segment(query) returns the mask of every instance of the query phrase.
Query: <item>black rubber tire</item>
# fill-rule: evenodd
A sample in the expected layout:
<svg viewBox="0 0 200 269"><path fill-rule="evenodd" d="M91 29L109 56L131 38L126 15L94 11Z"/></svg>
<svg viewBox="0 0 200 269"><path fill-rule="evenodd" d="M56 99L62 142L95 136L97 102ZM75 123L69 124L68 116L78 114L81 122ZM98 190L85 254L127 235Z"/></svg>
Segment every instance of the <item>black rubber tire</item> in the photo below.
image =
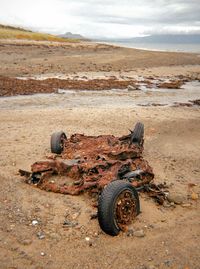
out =
<svg viewBox="0 0 200 269"><path fill-rule="evenodd" d="M144 137L144 124L140 122L137 122L132 133L131 138L131 142L135 144L142 145L143 145Z"/></svg>
<svg viewBox="0 0 200 269"><path fill-rule="evenodd" d="M61 154L63 150L64 144L64 140L66 140L67 139L66 134L62 131L58 132L56 132L51 135L50 146L51 144L51 151L52 153Z"/></svg>
<svg viewBox="0 0 200 269"><path fill-rule="evenodd" d="M129 182L121 180L116 180L107 185L102 192L99 198L98 205L98 218L99 224L102 230L106 233L112 236L114 236L118 235L121 230L117 223L115 215L115 208L117 200L119 196L122 192L127 190L130 191L135 201L136 208L135 209L135 215L138 215L140 212L140 207L139 198L138 194L136 190Z"/></svg>

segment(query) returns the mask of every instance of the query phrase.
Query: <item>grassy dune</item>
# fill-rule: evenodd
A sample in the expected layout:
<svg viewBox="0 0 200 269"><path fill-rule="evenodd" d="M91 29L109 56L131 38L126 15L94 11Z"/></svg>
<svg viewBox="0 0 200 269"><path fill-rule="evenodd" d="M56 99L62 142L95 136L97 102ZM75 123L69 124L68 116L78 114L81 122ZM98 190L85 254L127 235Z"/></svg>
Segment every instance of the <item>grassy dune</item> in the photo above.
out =
<svg viewBox="0 0 200 269"><path fill-rule="evenodd" d="M44 41L65 42L77 42L80 40L76 39L67 39L58 37L53 35L42 33L34 32L20 28L18 28L10 26L0 25L0 39L14 39L25 40Z"/></svg>

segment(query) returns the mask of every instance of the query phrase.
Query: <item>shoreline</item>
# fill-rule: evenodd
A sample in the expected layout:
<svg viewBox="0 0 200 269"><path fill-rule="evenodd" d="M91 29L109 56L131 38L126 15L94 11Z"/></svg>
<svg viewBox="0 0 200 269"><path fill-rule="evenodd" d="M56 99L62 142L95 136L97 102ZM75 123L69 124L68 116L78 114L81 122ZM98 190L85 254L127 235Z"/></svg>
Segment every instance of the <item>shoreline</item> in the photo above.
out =
<svg viewBox="0 0 200 269"><path fill-rule="evenodd" d="M198 46L198 51L184 50L179 50L165 49L161 49L142 47L136 45L139 44L144 44L144 43L120 42L108 42L100 41L96 42L95 40L95 43L102 44L104 44L118 47L122 48L126 48L131 49L140 50L152 52L161 52L178 53L185 53L200 54L200 50L199 48L200 44L195 44L191 43L185 44L177 43L179 44L172 43L167 44L169 45L178 46L182 45L186 46L187 45ZM156 46L157 45L160 46L165 44L163 43L155 43ZM150 45L155 44L154 43L147 43L146 44L147 46ZM133 46L130 44L134 44ZM135 44L136 46L134 46Z"/></svg>

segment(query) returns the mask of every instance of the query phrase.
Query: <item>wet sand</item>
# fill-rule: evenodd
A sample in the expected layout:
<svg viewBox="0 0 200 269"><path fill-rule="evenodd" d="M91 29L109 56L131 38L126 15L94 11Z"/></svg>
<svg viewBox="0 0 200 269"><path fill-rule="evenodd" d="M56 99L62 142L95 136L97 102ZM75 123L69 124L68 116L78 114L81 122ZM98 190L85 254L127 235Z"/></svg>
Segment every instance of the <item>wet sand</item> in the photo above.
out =
<svg viewBox="0 0 200 269"><path fill-rule="evenodd" d="M32 108L33 109L37 108L41 109L45 108L49 109L50 108L67 109L87 107L90 108L122 108L120 107L129 108L133 108L139 106L197 106L191 101L200 100L200 82L195 81L185 83L180 89L147 88L147 87L141 85L141 90L117 89L99 91L91 90L70 90L58 89L57 92L48 94L22 95L0 98L0 107L3 111L8 109L13 110L23 108L24 110Z"/></svg>

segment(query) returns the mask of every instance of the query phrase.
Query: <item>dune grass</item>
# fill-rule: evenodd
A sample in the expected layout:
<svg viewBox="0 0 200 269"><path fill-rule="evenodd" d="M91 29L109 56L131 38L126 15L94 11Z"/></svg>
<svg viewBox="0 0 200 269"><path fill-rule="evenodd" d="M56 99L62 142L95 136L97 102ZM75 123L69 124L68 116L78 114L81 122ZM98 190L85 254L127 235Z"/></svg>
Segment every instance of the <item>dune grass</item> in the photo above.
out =
<svg viewBox="0 0 200 269"><path fill-rule="evenodd" d="M0 39L13 39L24 40L43 41L64 42L79 42L79 40L77 39L67 39L63 38L48 34L42 33L34 32L20 28L16 28L11 26L0 25Z"/></svg>

